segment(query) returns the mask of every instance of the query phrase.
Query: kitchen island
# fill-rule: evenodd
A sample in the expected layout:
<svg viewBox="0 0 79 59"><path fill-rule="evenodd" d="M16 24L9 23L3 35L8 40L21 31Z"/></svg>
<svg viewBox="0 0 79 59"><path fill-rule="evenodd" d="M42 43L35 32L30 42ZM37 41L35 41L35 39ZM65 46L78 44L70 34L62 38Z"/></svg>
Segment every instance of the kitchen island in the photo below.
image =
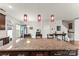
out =
<svg viewBox="0 0 79 59"><path fill-rule="evenodd" d="M13 43L10 43L8 47L5 48L5 47L0 48L0 55L4 55L2 54L7 55L22 55L29 56L27 55L31 56L35 55L33 56L38 55L52 56L54 55L57 56L57 55L60 56L67 55L65 56L69 55L67 56L72 55L73 56L78 55L78 47L79 49L78 45L72 44L69 42L67 42L55 39L32 39L28 38L28 40L27 38L23 39L21 39L23 40L19 39Z"/></svg>

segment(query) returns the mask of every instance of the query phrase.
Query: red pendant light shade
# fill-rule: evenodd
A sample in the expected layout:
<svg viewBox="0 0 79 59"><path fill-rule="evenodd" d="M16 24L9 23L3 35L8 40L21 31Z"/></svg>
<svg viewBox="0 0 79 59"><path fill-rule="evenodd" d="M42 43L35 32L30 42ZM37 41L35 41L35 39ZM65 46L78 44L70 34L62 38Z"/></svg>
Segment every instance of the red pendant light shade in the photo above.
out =
<svg viewBox="0 0 79 59"><path fill-rule="evenodd" d="M42 21L41 20L41 15L39 13L38 18L38 22Z"/></svg>
<svg viewBox="0 0 79 59"><path fill-rule="evenodd" d="M51 22L54 22L55 17L53 16L55 15L51 15Z"/></svg>

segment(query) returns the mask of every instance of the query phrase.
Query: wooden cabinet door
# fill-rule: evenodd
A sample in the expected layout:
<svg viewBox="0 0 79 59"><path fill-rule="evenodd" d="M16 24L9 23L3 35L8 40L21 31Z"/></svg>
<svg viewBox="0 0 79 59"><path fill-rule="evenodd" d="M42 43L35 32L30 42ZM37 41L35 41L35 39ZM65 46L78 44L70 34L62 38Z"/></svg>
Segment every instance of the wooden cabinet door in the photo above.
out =
<svg viewBox="0 0 79 59"><path fill-rule="evenodd" d="M4 15L0 13L0 30L5 30L5 15Z"/></svg>

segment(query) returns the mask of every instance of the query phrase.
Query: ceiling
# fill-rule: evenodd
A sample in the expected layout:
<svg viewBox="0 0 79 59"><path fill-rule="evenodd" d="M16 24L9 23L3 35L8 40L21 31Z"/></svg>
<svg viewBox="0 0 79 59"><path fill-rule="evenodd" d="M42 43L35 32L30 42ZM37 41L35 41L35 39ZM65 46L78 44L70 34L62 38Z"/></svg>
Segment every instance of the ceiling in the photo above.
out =
<svg viewBox="0 0 79 59"><path fill-rule="evenodd" d="M35 17L39 14L41 14L43 18L45 21L49 19L51 14L54 14L56 19L59 20L71 20L75 18L79 17L79 4L77 3L0 3L0 8L4 9L4 10L17 19L22 21L23 19L24 14L27 14L29 17L30 20L30 21L34 21L37 19L35 18L33 17ZM9 6L12 6L12 8L7 7ZM30 18L34 18L33 19L30 19Z"/></svg>

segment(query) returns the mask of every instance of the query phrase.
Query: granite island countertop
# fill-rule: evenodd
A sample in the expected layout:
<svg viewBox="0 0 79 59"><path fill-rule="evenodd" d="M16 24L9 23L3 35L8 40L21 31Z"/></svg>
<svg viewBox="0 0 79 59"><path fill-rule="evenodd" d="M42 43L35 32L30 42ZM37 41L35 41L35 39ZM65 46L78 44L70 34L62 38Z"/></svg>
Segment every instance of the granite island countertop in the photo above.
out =
<svg viewBox="0 0 79 59"><path fill-rule="evenodd" d="M2 46L4 47L0 48L0 50L70 50L79 49L79 45L68 43L70 42L61 41L63 40L51 39L31 39L27 38L29 39L25 39L19 40L18 38L17 42L13 42L8 44L9 45L5 45L8 47ZM78 41L78 43L79 43L79 42Z"/></svg>

